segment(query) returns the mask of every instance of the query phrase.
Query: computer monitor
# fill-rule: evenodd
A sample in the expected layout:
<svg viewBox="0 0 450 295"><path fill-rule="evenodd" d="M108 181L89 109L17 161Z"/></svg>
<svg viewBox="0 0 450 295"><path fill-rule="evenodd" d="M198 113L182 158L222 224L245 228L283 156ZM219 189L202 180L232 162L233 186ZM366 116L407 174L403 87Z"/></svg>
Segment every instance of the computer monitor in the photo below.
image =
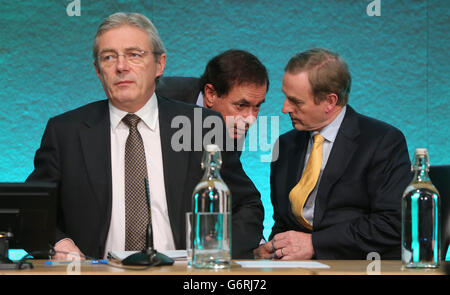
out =
<svg viewBox="0 0 450 295"><path fill-rule="evenodd" d="M34 182L36 183L0 183L0 233L2 233L2 254L3 262L8 262L8 256L4 257L8 247L14 249L23 249L36 258L48 258L50 246L54 244L56 225L57 188L56 184L50 183Z"/></svg>
<svg viewBox="0 0 450 295"><path fill-rule="evenodd" d="M439 192L441 203L441 247L442 249L441 254L442 260L449 260L450 252L449 246L450 242L450 177L450 165L430 166L429 176L433 184Z"/></svg>

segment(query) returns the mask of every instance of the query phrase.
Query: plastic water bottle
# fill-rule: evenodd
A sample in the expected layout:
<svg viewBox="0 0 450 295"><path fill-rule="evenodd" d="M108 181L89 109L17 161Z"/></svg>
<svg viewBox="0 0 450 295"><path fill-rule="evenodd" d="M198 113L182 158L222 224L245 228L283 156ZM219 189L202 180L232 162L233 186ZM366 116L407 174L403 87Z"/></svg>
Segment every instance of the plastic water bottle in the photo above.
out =
<svg viewBox="0 0 450 295"><path fill-rule="evenodd" d="M428 175L429 167L429 158L427 149L422 148L418 148L415 153L412 166L414 174L413 180L406 189L403 195L402 202L402 261L403 267L410 268L438 268L440 261L440 198L437 190L432 183Z"/></svg>
<svg viewBox="0 0 450 295"><path fill-rule="evenodd" d="M192 264L193 268L227 268L231 266L231 195L227 186L223 181L220 175L220 170L222 163L220 148L216 145L208 145L203 156L202 167L205 171L204 176L193 191L193 213Z"/></svg>

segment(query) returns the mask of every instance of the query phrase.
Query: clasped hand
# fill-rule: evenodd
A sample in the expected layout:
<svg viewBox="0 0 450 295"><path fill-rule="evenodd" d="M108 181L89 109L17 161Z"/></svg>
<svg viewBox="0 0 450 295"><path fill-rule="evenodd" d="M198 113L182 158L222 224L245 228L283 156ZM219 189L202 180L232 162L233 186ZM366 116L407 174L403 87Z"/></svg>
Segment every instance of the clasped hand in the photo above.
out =
<svg viewBox="0 0 450 295"><path fill-rule="evenodd" d="M294 231L289 231L281 233L275 235L272 240L260 246L253 251L256 258L269 259L294 260L305 260L310 259L314 256L314 251L312 241L312 234Z"/></svg>

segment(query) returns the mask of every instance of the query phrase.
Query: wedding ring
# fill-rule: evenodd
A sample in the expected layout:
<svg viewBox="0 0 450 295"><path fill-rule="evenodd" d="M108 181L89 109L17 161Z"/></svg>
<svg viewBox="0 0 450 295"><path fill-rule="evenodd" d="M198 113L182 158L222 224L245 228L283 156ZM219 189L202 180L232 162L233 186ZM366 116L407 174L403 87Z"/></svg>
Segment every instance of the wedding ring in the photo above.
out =
<svg viewBox="0 0 450 295"><path fill-rule="evenodd" d="M283 252L283 248L281 248L281 256L283 257L284 256Z"/></svg>

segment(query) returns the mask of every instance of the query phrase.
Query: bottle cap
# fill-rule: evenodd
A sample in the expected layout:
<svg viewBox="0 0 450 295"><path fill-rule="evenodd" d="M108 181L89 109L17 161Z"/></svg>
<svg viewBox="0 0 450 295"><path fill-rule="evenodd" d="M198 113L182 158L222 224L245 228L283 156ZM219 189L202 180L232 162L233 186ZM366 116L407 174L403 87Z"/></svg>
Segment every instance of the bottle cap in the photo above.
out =
<svg viewBox="0 0 450 295"><path fill-rule="evenodd" d="M206 151L209 152L216 152L220 151L219 147L217 147L219 146L214 144L210 144L206 146Z"/></svg>
<svg viewBox="0 0 450 295"><path fill-rule="evenodd" d="M425 148L416 148L416 155L424 156L428 154L427 149Z"/></svg>

